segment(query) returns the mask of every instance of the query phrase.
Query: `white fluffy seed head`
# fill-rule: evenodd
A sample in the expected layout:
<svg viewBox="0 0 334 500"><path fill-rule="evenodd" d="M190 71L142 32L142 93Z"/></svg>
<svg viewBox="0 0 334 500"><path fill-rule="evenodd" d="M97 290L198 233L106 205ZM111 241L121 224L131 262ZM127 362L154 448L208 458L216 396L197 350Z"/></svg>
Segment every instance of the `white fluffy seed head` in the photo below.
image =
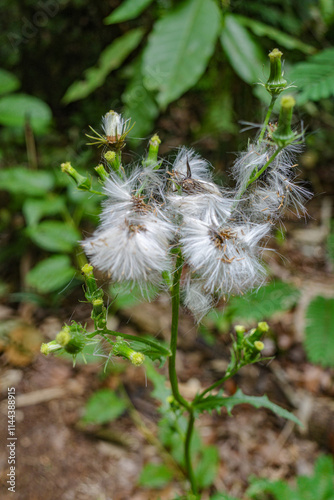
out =
<svg viewBox="0 0 334 500"><path fill-rule="evenodd" d="M127 125L130 120L124 120L120 114L112 110L111 110L102 117L102 127L105 134L108 138L112 138L119 139L127 130Z"/></svg>
<svg viewBox="0 0 334 500"><path fill-rule="evenodd" d="M208 162L202 158L192 149L184 147L181 147L173 164L173 173L175 177L177 182L181 182L188 177L188 168L187 164L189 164L192 179L207 182L211 182L211 175L210 166Z"/></svg>
<svg viewBox="0 0 334 500"><path fill-rule="evenodd" d="M265 271L259 258L261 254L260 240L268 235L269 224L226 224L222 226L209 225L195 219L188 219L183 222L181 241L185 258L193 273L204 281L204 288L210 295L215 293L221 296L228 294L239 294L248 289L257 287L264 281Z"/></svg>
<svg viewBox="0 0 334 500"><path fill-rule="evenodd" d="M185 283L182 284L183 298L183 302L185 306L191 311L195 318L197 322L200 322L203 317L214 307L214 302L213 296L207 293L204 288L204 284L202 280L198 279L193 279L188 275Z"/></svg>
<svg viewBox="0 0 334 500"><path fill-rule="evenodd" d="M161 275L163 271L170 271L172 265L169 253L170 242L174 234L174 227L169 223L158 218L154 213L148 214L133 214L131 218L122 216L105 230L102 226L94 233L93 237L84 241L82 245L93 266L106 273L113 281L126 282L132 284L138 283L142 288L148 284L159 285L161 281Z"/></svg>
<svg viewBox="0 0 334 500"><path fill-rule="evenodd" d="M180 195L175 194L171 194L167 196L168 203L174 213L179 214L183 217L188 218L198 219L208 224L218 224L230 217L233 201L226 192L226 194L199 193L191 195L184 194Z"/></svg>

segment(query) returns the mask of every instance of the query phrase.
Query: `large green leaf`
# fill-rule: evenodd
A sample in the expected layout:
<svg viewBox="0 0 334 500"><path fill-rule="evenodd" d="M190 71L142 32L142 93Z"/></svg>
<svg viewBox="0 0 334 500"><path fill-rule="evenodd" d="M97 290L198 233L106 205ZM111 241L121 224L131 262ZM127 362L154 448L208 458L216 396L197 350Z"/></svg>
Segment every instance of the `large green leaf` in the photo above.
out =
<svg viewBox="0 0 334 500"><path fill-rule="evenodd" d="M195 402L193 406L195 410L200 412L216 410L219 411L222 407L226 408L228 413L231 414L232 409L237 405L246 403L258 408L263 407L269 409L281 417L291 420L301 426L301 424L298 418L292 413L271 402L266 395L260 397L244 395L240 388L234 395L229 397L213 396L208 396L205 398Z"/></svg>
<svg viewBox="0 0 334 500"><path fill-rule="evenodd" d="M75 276L76 270L72 267L70 257L63 255L55 255L42 261L29 271L26 277L26 283L38 292L42 294L53 292L66 286L73 278Z"/></svg>
<svg viewBox="0 0 334 500"><path fill-rule="evenodd" d="M231 65L238 76L248 83L254 83L259 81L262 74L262 70L264 61L264 54L259 44L254 40L245 27L241 24L236 16L232 14L227 14L225 17L224 27L221 36L221 43L227 57Z"/></svg>
<svg viewBox="0 0 334 500"><path fill-rule="evenodd" d="M145 77L144 83L148 90L154 90L158 92L157 99L161 108L165 108L168 104L179 97L187 90L195 84L203 73L214 50L220 26L220 12L214 0L187 0L180 2L161 19L156 22L149 37L147 46L144 53L143 73Z"/></svg>
<svg viewBox="0 0 334 500"><path fill-rule="evenodd" d="M114 420L123 414L126 409L126 404L123 399L119 398L112 390L106 388L98 391L93 394L86 404L83 419L84 422L89 423L103 424Z"/></svg>
<svg viewBox="0 0 334 500"><path fill-rule="evenodd" d="M53 215L60 214L66 210L66 205L64 197L58 196L48 196L44 198L28 198L24 203L22 209L24 215L27 223L27 225L36 225L43 217Z"/></svg>
<svg viewBox="0 0 334 500"><path fill-rule="evenodd" d="M23 94L15 94L6 96L0 98L0 124L7 126L23 127L26 121L28 120L34 132L38 134L46 132L51 122L52 116L51 110L47 104L36 97Z"/></svg>
<svg viewBox="0 0 334 500"><path fill-rule="evenodd" d="M298 93L297 99L298 103L302 104L310 100L315 101L328 98L334 95L334 48L329 48L309 58L308 61L300 63L295 65L288 74L288 78L297 86L299 94Z"/></svg>
<svg viewBox="0 0 334 500"><path fill-rule="evenodd" d="M0 190L5 190L15 195L36 196L45 196L45 194L53 188L55 180L53 175L51 172L31 170L20 166L16 167L13 167L0 170Z"/></svg>
<svg viewBox="0 0 334 500"><path fill-rule="evenodd" d="M125 105L124 115L131 118L134 124L133 135L136 138L142 138L152 131L155 120L159 114L159 109L153 96L145 87L143 83L143 76L141 70L141 57L132 65L133 76L122 95L122 99Z"/></svg>
<svg viewBox="0 0 334 500"><path fill-rule="evenodd" d="M268 25L251 18L238 15L234 15L235 18L239 23L248 28L258 37L267 37L276 42L281 46L291 50L296 49L306 54L312 54L316 52L316 49L310 45L304 43L297 38L287 34L277 29L270 25Z"/></svg>
<svg viewBox="0 0 334 500"><path fill-rule="evenodd" d="M87 69L84 73L84 79L82 80L76 81L70 85L63 98L63 102L67 104L74 101L82 99L86 97L103 84L108 74L115 69L117 69L128 56L139 44L144 34L144 30L141 28L137 28L126 33L112 42L111 44L104 49L100 56L96 66Z"/></svg>
<svg viewBox="0 0 334 500"><path fill-rule="evenodd" d="M77 245L81 235L77 229L62 221L54 221L42 221L39 225L27 228L27 234L36 245L45 250L56 252L72 252L75 246Z"/></svg>
<svg viewBox="0 0 334 500"><path fill-rule="evenodd" d="M327 367L334 366L334 299L319 296L312 300L308 307L306 314L305 343L306 352L311 362L320 364Z"/></svg>
<svg viewBox="0 0 334 500"><path fill-rule="evenodd" d="M9 72L3 69L0 69L0 94L3 94L11 92L18 89L20 86L20 82L16 76Z"/></svg>
<svg viewBox="0 0 334 500"><path fill-rule="evenodd" d="M111 24L123 22L127 20L133 19L137 17L144 10L151 4L153 0L135 0L137 1L129 0L123 0L119 7L116 8L109 16L104 19L104 23L108 25Z"/></svg>

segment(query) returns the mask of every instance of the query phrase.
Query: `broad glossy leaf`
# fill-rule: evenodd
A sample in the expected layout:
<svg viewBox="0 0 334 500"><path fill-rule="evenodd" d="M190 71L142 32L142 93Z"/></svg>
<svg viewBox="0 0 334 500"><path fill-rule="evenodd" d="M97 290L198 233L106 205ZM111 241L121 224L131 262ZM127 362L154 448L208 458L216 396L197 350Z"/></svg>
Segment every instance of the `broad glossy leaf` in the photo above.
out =
<svg viewBox="0 0 334 500"><path fill-rule="evenodd" d="M199 412L216 410L219 411L222 407L226 408L229 415L234 407L235 405L248 403L256 408L263 407L269 409L279 416L287 419L301 425L299 419L292 413L271 402L266 395L260 397L244 395L240 388L234 395L229 397L213 396L208 396L198 402L195 402L194 407Z"/></svg>
<svg viewBox="0 0 334 500"><path fill-rule="evenodd" d="M185 0L176 4L175 8L171 9L165 16L156 22L149 37L147 46L144 52L143 74L145 78L144 83L148 90L154 90L158 92L157 99L161 108L165 108L168 104L179 97L196 83L205 70L209 59L213 53L220 26L220 11L214 0Z"/></svg>
<svg viewBox="0 0 334 500"><path fill-rule="evenodd" d="M320 364L326 367L334 367L334 299L318 296L311 301L306 312L305 345L308 358L311 362Z"/></svg>
<svg viewBox="0 0 334 500"><path fill-rule="evenodd" d="M63 102L67 104L71 102L85 98L97 88L101 86L110 72L118 68L128 56L139 44L144 34L144 30L141 27L128 32L115 40L108 46L102 52L96 66L87 69L84 73L84 79L73 82L67 90L63 98Z"/></svg>
<svg viewBox="0 0 334 500"><path fill-rule="evenodd" d="M32 198L28 198L24 203L22 209L24 215L28 226L36 225L43 217L62 213L66 208L66 204L64 198L60 196L53 196L40 199Z"/></svg>
<svg viewBox="0 0 334 500"><path fill-rule="evenodd" d="M18 78L13 74L3 69L0 69L0 94L4 94L17 90L20 86L20 82Z"/></svg>
<svg viewBox="0 0 334 500"><path fill-rule="evenodd" d="M71 261L69 257L64 255L55 255L40 262L32 269L28 273L26 277L26 281L28 285L41 294L50 293L60 289L64 287L72 280L76 273L75 268L71 265Z"/></svg>
<svg viewBox="0 0 334 500"><path fill-rule="evenodd" d="M297 38L287 34L275 28L270 25L265 24L254 19L242 16L236 15L235 14L235 18L239 23L248 28L258 37L267 37L277 42L280 47L284 47L291 50L294 49L298 50L306 54L312 54L316 52L316 48L310 45L304 43Z"/></svg>
<svg viewBox="0 0 334 500"><path fill-rule="evenodd" d="M85 410L83 418L83 422L90 423L103 424L114 420L123 414L126 409L126 403L121 398L117 396L115 392L106 388L98 391L93 394L85 405Z"/></svg>
<svg viewBox="0 0 334 500"><path fill-rule="evenodd" d="M15 94L6 96L0 98L0 124L7 126L24 127L26 121L28 120L34 132L38 134L46 132L51 122L52 116L51 110L47 104L36 97L24 94Z"/></svg>
<svg viewBox="0 0 334 500"><path fill-rule="evenodd" d="M0 170L0 190L5 190L15 195L38 196L45 196L46 193L53 188L55 179L51 172L31 170L19 166L17 167L13 167Z"/></svg>
<svg viewBox="0 0 334 500"><path fill-rule="evenodd" d="M123 0L119 7L116 8L109 16L104 19L104 23L108 25L116 23L120 23L135 18L151 4L153 0Z"/></svg>
<svg viewBox="0 0 334 500"><path fill-rule="evenodd" d="M159 464L149 463L144 466L141 472L139 479L139 484L144 487L149 488L161 488L170 482L173 476L171 471L165 464Z"/></svg>
<svg viewBox="0 0 334 500"><path fill-rule="evenodd" d="M124 92L122 95L122 100L125 104L124 115L132 119L132 121L135 125L132 134L136 138L143 138L152 131L155 120L159 114L159 109L155 100L151 92L146 89L143 83L143 76L141 70L142 62L140 57L132 66L133 75ZM136 139L129 139L133 141Z"/></svg>
<svg viewBox="0 0 334 500"><path fill-rule="evenodd" d="M234 14L226 14L224 20L224 27L220 38L222 46L231 65L238 76L246 82L251 84L259 81L263 71L264 55L260 46L252 37L246 28L242 25Z"/></svg>
<svg viewBox="0 0 334 500"><path fill-rule="evenodd" d="M54 221L42 221L39 225L27 228L27 234L36 245L45 250L56 252L61 252L70 253L78 243L81 237L80 233L77 229L62 221Z"/></svg>

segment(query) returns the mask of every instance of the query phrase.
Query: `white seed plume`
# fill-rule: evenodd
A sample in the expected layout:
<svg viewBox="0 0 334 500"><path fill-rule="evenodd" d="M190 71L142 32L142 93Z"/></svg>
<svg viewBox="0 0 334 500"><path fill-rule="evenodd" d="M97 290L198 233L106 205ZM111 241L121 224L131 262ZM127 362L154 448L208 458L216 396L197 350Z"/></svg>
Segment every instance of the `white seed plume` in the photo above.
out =
<svg viewBox="0 0 334 500"><path fill-rule="evenodd" d="M185 283L182 284L182 287L184 295L183 302L185 306L192 312L198 322L213 308L215 302L212 295L208 294L205 290L203 281L198 279L191 279L189 274Z"/></svg>
<svg viewBox="0 0 334 500"><path fill-rule="evenodd" d="M173 173L177 182L181 182L188 177L188 163L191 171L191 179L207 182L211 181L212 176L211 175L210 166L208 162L195 153L193 149L182 147L179 151L175 160L173 164Z"/></svg>
<svg viewBox="0 0 334 500"><path fill-rule="evenodd" d="M105 135L109 138L119 139L123 134L127 132L127 125L129 121L124 119L120 114L112 110L111 110L102 117L102 127Z"/></svg>
<svg viewBox="0 0 334 500"><path fill-rule="evenodd" d="M132 284L136 283L145 288L147 284L160 285L162 271L171 270L171 260L169 256L169 246L174 233L174 227L169 223L160 219L153 213L133 214L131 218L121 216L105 229L104 224L94 233L93 237L84 241L82 245L93 266L102 271L107 273L112 280L126 282Z"/></svg>
<svg viewBox="0 0 334 500"><path fill-rule="evenodd" d="M248 289L257 287L263 282L265 271L259 259L261 252L259 244L260 240L267 236L270 226L266 224L226 224L222 226L209 225L194 219L188 219L183 222L181 240L184 256L192 271L205 282L203 287L210 295L215 293L221 296L232 293L240 294Z"/></svg>
<svg viewBox="0 0 334 500"><path fill-rule="evenodd" d="M230 217L233 200L229 198L227 192L224 196L223 193L219 195L211 193L201 193L197 194L184 194L180 195L174 194L168 195L167 198L169 204L175 214L179 214L183 217L189 218L198 219L208 224L219 224L220 221L225 220Z"/></svg>

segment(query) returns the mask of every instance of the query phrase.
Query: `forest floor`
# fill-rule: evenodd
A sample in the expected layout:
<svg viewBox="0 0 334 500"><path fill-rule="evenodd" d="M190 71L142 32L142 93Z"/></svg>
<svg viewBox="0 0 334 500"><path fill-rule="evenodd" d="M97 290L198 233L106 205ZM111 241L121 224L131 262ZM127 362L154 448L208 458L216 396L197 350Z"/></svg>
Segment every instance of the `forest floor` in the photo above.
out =
<svg viewBox="0 0 334 500"><path fill-rule="evenodd" d="M128 412L110 424L83 428L79 423L86 400L98 389L106 387L117 391L121 383L141 417L141 422L154 435L157 429L158 413L156 404L150 395L152 388L145 375L145 368L130 366L120 361L103 377L103 361L73 366L70 360L37 354L28 359L17 352L15 342L0 358L1 381L0 426L1 445L0 456L1 481L0 492L1 499L38 500L170 500L183 491L177 481L160 490L149 490L138 486L138 477L144 464L161 462L162 457ZM295 412L305 424L303 430L264 409L257 410L247 405L236 407L231 418L226 412L202 415L197 425L204 442L218 446L220 461L218 473L213 488L202 496L206 500L216 491L224 491L234 496L242 498L252 475L274 479L282 478L291 480L297 475L311 473L316 459L321 453L334 453L334 403L333 370L313 365L307 360L303 345L303 321L305 310L311 298L319 294L333 296L334 276L327 259L321 228L327 222L322 220L321 210L326 211L326 206L315 203L315 218L306 226L301 222L293 221L287 225L287 237L279 247L279 253L267 253L266 258L273 277L292 283L303 293L296 308L267 319L273 336L265 341L266 353L275 358L270 362L263 362L242 369L238 375L224 386L225 394L233 394L238 386L247 394L258 395L267 394L272 401ZM230 335L215 332L216 342L212 346L199 334L191 316L183 311L180 320L177 366L181 393L186 397L193 397L200 388L204 388L223 374L228 360ZM43 341L50 341L71 316L78 321L87 321L89 311L86 304L73 305L73 300L64 304L59 313L40 311L26 303L16 311L7 305L0 305L0 319L4 322L13 321L14 338L29 337L36 348ZM162 296L154 302L141 304L109 318L112 329L136 335L146 331L168 341L171 309L168 297ZM7 461L7 387L16 388L16 495L8 491L6 482L9 469ZM18 326L15 322L18 317L24 322Z"/></svg>

